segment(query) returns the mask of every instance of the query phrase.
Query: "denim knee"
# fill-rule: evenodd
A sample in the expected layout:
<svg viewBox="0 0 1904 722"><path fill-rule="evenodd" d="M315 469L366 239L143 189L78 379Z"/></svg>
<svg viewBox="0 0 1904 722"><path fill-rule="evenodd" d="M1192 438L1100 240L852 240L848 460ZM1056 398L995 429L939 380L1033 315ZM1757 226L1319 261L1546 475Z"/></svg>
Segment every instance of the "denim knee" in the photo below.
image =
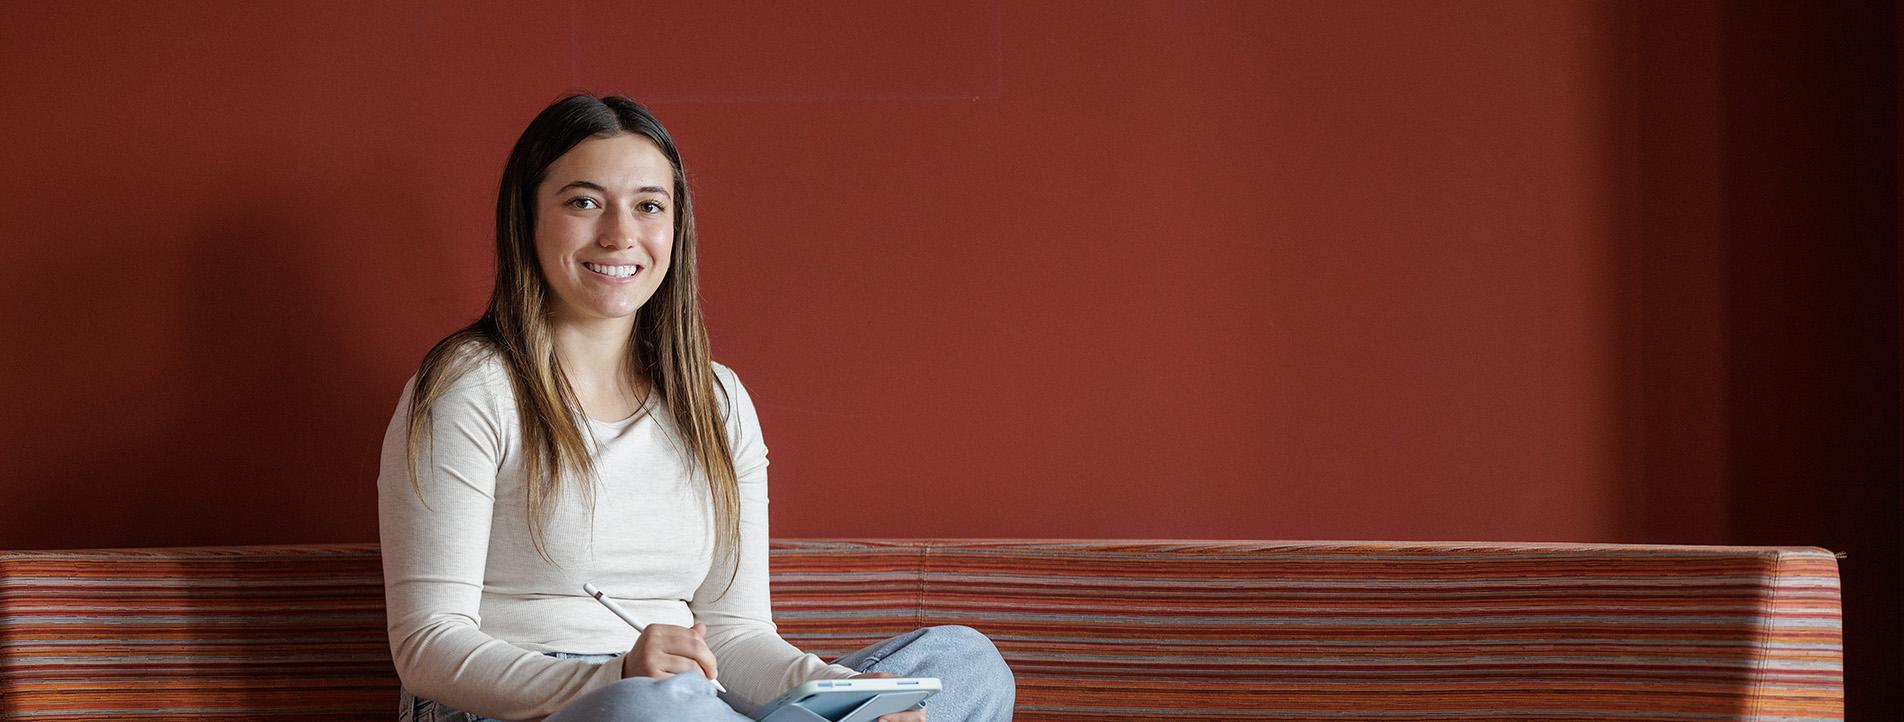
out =
<svg viewBox="0 0 1904 722"><path fill-rule="evenodd" d="M973 690L998 695L1015 693L1015 678L1010 668L990 638L976 629L962 625L941 625L926 628L924 637L929 640L929 647L945 655L948 661L955 660L961 683Z"/></svg>
<svg viewBox="0 0 1904 722"><path fill-rule="evenodd" d="M939 662L937 673L948 685L948 692L962 699L953 705L940 705L961 710L951 715L960 720L1009 720L1020 685L990 636L964 625L940 625L926 628L921 640Z"/></svg>
<svg viewBox="0 0 1904 722"><path fill-rule="evenodd" d="M932 647L952 650L955 655L982 663L993 660L1002 665L1003 660L994 643L983 633L971 627L963 625L940 625L924 628L924 636L932 639Z"/></svg>

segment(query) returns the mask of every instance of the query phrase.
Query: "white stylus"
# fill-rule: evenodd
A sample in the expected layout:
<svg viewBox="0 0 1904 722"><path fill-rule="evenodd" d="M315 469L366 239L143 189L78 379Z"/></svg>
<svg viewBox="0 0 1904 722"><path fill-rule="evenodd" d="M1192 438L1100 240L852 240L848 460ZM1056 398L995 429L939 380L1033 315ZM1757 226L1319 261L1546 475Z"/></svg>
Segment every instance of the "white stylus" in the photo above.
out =
<svg viewBox="0 0 1904 722"><path fill-rule="evenodd" d="M638 634L645 631L645 625L639 621L629 612L592 583L585 583L583 587L584 591L603 605L614 614L635 629ZM710 680L719 692L726 693L728 690L717 681Z"/></svg>

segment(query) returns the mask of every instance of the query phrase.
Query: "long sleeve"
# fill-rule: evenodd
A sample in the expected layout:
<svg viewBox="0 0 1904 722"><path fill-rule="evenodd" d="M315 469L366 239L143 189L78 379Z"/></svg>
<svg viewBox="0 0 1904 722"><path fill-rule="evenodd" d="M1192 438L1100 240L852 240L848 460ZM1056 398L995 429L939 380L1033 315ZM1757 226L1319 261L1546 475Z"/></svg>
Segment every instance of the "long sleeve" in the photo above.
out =
<svg viewBox="0 0 1904 722"><path fill-rule="evenodd" d="M767 450L752 400L733 372L717 364L714 368L728 394L727 433L733 450L741 497L739 566L725 564L717 557L689 604L697 620L708 625L708 641L720 665L720 677L732 693L726 699L743 714L806 680L848 678L857 672L839 665L829 665L814 655L803 653L780 637L771 617L768 568L768 541Z"/></svg>
<svg viewBox="0 0 1904 722"><path fill-rule="evenodd" d="M552 713L574 697L620 679L620 660L598 663L554 659L483 632L481 610L498 475L513 433L492 385L482 381L495 370L480 364L455 383L435 404L429 439L420 445L417 469L420 485L412 486L406 453L407 421L414 378L407 384L385 436L378 482L379 514L388 626L394 663L404 686L417 694L469 712L501 719L535 719Z"/></svg>

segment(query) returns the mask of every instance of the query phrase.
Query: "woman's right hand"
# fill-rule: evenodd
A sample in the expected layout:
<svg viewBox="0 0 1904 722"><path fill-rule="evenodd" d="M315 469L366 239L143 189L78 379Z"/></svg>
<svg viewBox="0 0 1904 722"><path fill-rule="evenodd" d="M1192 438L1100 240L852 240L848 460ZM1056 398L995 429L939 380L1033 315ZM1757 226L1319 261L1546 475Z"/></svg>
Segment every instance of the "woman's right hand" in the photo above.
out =
<svg viewBox="0 0 1904 722"><path fill-rule="evenodd" d="M662 679L699 668L710 681L716 678L716 659L705 641L706 625L698 623L690 627L656 623L647 625L630 652L623 657L622 677L647 677Z"/></svg>

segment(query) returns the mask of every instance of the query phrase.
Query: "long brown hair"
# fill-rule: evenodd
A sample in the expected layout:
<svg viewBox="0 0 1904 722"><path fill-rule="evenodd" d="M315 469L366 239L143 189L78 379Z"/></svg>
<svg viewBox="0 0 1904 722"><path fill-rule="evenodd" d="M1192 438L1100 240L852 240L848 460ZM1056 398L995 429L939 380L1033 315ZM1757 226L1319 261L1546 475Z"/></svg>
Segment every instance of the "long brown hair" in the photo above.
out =
<svg viewBox="0 0 1904 722"><path fill-rule="evenodd" d="M580 419L580 405L554 350L550 292L539 264L534 241L536 194L549 166L585 139L633 133L654 141L672 165L676 213L669 269L652 297L639 309L630 343L631 372L645 373L685 442L691 467L702 471L713 504L717 559L732 558L739 544L739 488L731 448L715 397L717 386L698 293L695 228L686 173L675 144L662 124L641 104L621 96L572 95L550 105L534 118L518 139L505 166L498 195L496 215L496 278L488 309L479 320L439 341L425 356L417 373L408 420L408 453L413 486L422 494L417 473L418 439L430 433L433 403L486 352L496 353L506 366L515 392L527 476L528 520L535 546L546 560L542 524L551 501L565 484L580 483L590 503L595 472Z"/></svg>

